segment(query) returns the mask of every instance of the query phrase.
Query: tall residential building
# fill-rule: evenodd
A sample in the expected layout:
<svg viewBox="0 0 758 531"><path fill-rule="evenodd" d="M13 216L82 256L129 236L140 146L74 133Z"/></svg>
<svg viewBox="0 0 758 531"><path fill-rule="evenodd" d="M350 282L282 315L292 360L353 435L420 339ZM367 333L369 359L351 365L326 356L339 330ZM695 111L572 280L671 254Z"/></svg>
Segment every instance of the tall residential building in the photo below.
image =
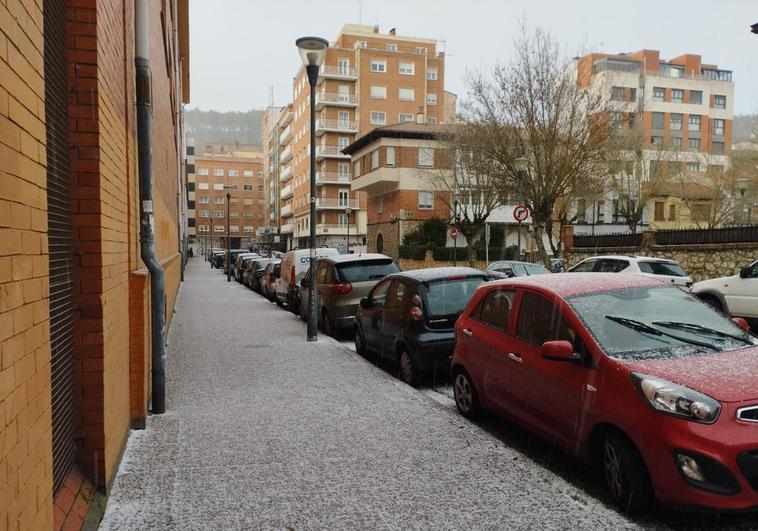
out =
<svg viewBox="0 0 758 531"><path fill-rule="evenodd" d="M212 145L213 152L206 152L201 155L195 155L196 188L195 195L196 238L201 246L226 247L227 217L231 248L247 247L257 245L262 234L259 230L267 226L268 218L268 202L261 154L256 151L235 151L240 146L228 145ZM227 210L227 191L232 194Z"/></svg>
<svg viewBox="0 0 758 531"><path fill-rule="evenodd" d="M401 36L393 29L387 34L380 34L378 26L346 24L328 50L318 81L315 107L316 117L316 152L309 154L310 91L305 70L302 66L294 78L292 106L284 111L279 121L280 199L280 231L287 240L287 248L309 246L310 155L316 158L317 179L317 243L340 248L344 251L364 244L366 233L366 204L365 193L351 191L352 169L349 156L341 152L360 135L364 135L376 127L416 120L420 113L429 124L441 123L451 116L450 108L454 107L455 95L444 91L444 53L438 52L436 40Z"/></svg>
<svg viewBox="0 0 758 531"><path fill-rule="evenodd" d="M195 170L195 141L192 137L185 140L185 164L187 197L186 228L187 241L188 245L193 247L193 251L195 250L196 240L196 223Z"/></svg>
<svg viewBox="0 0 758 531"><path fill-rule="evenodd" d="M644 50L633 53L612 55L593 53L577 59L577 73L580 86L593 88L608 96L611 103L614 122L620 135L636 135L641 141L639 145L644 158L641 174L633 177L644 186L653 186L651 181L684 181L707 186L705 177L728 168L732 141L734 90L731 71L702 63L700 55L686 54L664 61L657 50ZM574 232L614 232L626 227L618 201L635 201L634 197L621 197L618 191L609 190L603 198L579 207L579 219ZM680 212L660 202L645 209L642 225L665 221L667 226L686 226L706 209L699 206L699 212ZM639 173L637 168L626 173ZM672 188L668 183L666 187L669 193Z"/></svg>
<svg viewBox="0 0 758 531"><path fill-rule="evenodd" d="M266 216L266 224L263 235L263 241L268 249L282 250L284 247L281 241L279 209L279 121L285 107L269 106L264 110L261 123L263 167L266 193L268 200L268 210Z"/></svg>

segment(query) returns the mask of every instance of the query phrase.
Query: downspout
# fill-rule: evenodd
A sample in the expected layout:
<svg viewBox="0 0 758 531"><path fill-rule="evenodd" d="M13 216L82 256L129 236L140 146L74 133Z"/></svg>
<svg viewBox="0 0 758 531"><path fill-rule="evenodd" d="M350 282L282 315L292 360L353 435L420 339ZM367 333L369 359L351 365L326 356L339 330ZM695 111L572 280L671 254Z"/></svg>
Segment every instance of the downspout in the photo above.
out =
<svg viewBox="0 0 758 531"><path fill-rule="evenodd" d="M141 256L150 274L151 338L152 414L161 414L165 412L165 345L164 338L165 316L165 297L164 270L155 253L153 198L152 190L153 184L152 174L151 139L152 89L149 56L149 0L135 0L135 49L138 150L138 158L140 205L140 234Z"/></svg>

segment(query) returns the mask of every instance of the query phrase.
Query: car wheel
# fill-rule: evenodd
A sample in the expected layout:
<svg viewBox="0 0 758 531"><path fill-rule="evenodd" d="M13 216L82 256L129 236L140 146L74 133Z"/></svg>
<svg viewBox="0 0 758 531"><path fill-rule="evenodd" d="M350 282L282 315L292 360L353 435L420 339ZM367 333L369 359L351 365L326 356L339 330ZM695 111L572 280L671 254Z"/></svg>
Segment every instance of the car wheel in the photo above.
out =
<svg viewBox="0 0 758 531"><path fill-rule="evenodd" d="M406 347L401 347L401 348L398 358L398 366L399 376L402 381L414 387L418 386L419 380L419 371L413 358L413 357Z"/></svg>
<svg viewBox="0 0 758 531"><path fill-rule="evenodd" d="M723 313L724 311L723 305L721 303L718 298L711 295L704 295L699 298L704 302L716 310Z"/></svg>
<svg viewBox="0 0 758 531"><path fill-rule="evenodd" d="M277 306L282 307L283 307L283 304L277 296L275 296L275 302Z"/></svg>
<svg viewBox="0 0 758 531"><path fill-rule="evenodd" d="M363 337L359 327L355 325L354 330L354 338L356 353L362 356L366 355L366 348L365 341Z"/></svg>
<svg viewBox="0 0 758 531"><path fill-rule="evenodd" d="M609 493L617 506L622 512L632 514L646 511L652 506L653 494L650 479L645 464L634 445L624 436L618 433L611 431L605 435L601 449L601 461L604 480Z"/></svg>
<svg viewBox="0 0 758 531"><path fill-rule="evenodd" d="M453 382L453 388L455 401L457 408L462 415L467 418L474 419L478 417L480 412L480 406L477 393L473 383L468 373L462 369L458 369L455 374Z"/></svg>
<svg viewBox="0 0 758 531"><path fill-rule="evenodd" d="M334 338L335 334L335 329L326 309L323 309L322 312L321 325L323 333Z"/></svg>

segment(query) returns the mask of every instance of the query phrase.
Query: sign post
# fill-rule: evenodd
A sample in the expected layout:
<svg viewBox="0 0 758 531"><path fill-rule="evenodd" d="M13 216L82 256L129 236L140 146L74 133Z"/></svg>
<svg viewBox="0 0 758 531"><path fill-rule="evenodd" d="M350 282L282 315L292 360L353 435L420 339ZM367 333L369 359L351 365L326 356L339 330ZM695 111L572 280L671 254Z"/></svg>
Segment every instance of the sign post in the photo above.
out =
<svg viewBox="0 0 758 531"><path fill-rule="evenodd" d="M517 242L518 250L518 258L520 261L522 257L521 244L521 228L522 222L526 220L529 216L529 210L527 206L523 205L518 205L514 208L513 215L514 219L518 222L518 238Z"/></svg>
<svg viewBox="0 0 758 531"><path fill-rule="evenodd" d="M454 243L453 262L453 266L457 266L457 239L458 233L457 228L453 227L450 231L450 237L453 239Z"/></svg>

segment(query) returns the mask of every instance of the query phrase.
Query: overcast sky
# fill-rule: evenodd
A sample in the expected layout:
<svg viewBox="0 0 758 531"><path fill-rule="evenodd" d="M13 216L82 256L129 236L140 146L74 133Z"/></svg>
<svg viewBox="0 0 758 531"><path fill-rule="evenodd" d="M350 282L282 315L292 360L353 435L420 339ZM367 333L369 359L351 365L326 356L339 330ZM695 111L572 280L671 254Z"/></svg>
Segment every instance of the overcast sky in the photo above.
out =
<svg viewBox="0 0 758 531"><path fill-rule="evenodd" d="M378 24L383 34L395 26L399 35L438 39L447 52L445 86L465 99L467 70L484 68L510 59L519 19L524 17L530 26L541 26L555 33L571 55L581 49L611 53L636 51L643 48L660 50L663 60L685 53L700 54L704 62L735 71L735 114L758 113L758 35L750 34L749 25L758 22L758 0L689 0L682 2L666 0L308 0L190 0L191 72L191 107L224 111L260 109L268 104L269 86L273 86L275 106L288 103L291 98L291 81L301 62L293 41L301 35L318 35L332 42L345 22L349 23Z"/></svg>

